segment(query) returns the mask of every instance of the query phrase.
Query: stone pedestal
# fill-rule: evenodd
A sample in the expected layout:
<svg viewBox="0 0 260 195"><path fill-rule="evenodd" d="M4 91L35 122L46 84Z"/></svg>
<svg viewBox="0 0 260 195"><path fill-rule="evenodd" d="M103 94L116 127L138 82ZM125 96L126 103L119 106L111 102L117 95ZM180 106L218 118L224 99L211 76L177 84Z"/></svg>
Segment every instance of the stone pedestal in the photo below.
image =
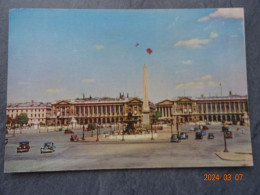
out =
<svg viewBox="0 0 260 195"><path fill-rule="evenodd" d="M142 124L144 126L150 126L150 114L148 113L143 113L143 117Z"/></svg>

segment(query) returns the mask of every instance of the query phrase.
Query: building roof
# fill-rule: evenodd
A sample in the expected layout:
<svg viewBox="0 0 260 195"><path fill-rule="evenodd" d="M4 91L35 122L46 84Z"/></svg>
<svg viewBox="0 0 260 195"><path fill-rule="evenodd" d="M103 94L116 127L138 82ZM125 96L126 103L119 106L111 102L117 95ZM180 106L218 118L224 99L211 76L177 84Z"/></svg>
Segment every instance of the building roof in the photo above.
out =
<svg viewBox="0 0 260 195"><path fill-rule="evenodd" d="M173 100L168 100L168 99L161 101L155 104L160 104L166 101L170 102L172 101L172 102L181 100L181 99L185 98L189 99L193 101L215 101L232 100L247 100L248 98L248 96L246 95L231 95L227 96L213 96L203 97L205 96L197 97L191 97L187 96L183 97L179 97L173 98Z"/></svg>
<svg viewBox="0 0 260 195"><path fill-rule="evenodd" d="M61 102L66 102L70 104L88 104L105 103L122 103L127 102L131 100L131 98L110 98L107 97L103 98L87 98L77 99L63 100L59 100L52 103L53 104L57 104Z"/></svg>
<svg viewBox="0 0 260 195"><path fill-rule="evenodd" d="M33 102L18 103L9 103L7 106L7 108L14 107L20 108L21 107L50 107L51 105L51 103L47 102L48 103L39 102L35 102L31 101Z"/></svg>

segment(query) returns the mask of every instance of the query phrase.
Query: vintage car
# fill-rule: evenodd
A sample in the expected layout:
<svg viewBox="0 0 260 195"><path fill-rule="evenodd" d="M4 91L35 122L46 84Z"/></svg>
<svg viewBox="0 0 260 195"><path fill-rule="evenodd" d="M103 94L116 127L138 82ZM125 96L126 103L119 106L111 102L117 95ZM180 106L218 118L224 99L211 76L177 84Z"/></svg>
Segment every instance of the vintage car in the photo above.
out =
<svg viewBox="0 0 260 195"><path fill-rule="evenodd" d="M25 140L24 141L20 141L19 144L19 146L17 148L17 153L22 152L28 152L30 150L29 141Z"/></svg>
<svg viewBox="0 0 260 195"><path fill-rule="evenodd" d="M210 129L206 126L203 126L202 128L203 130L207 130Z"/></svg>
<svg viewBox="0 0 260 195"><path fill-rule="evenodd" d="M40 150L41 152L42 153L50 153L54 152L56 147L55 147L53 142L45 142L43 148L42 146Z"/></svg>
<svg viewBox="0 0 260 195"><path fill-rule="evenodd" d="M232 138L232 131L226 131L225 134L225 138Z"/></svg>
<svg viewBox="0 0 260 195"><path fill-rule="evenodd" d="M171 142L179 142L182 141L178 138L178 134L172 134L171 138Z"/></svg>
<svg viewBox="0 0 260 195"><path fill-rule="evenodd" d="M208 139L214 139L214 134L213 133L209 133L208 135Z"/></svg>
<svg viewBox="0 0 260 195"><path fill-rule="evenodd" d="M79 140L80 139L76 136L78 135L71 135L70 141L73 142L78 142Z"/></svg>
<svg viewBox="0 0 260 195"><path fill-rule="evenodd" d="M203 134L202 136L201 132L196 132L195 135L195 139L203 139Z"/></svg>
<svg viewBox="0 0 260 195"><path fill-rule="evenodd" d="M71 130L68 129L64 131L64 134L73 134L75 133Z"/></svg>
<svg viewBox="0 0 260 195"><path fill-rule="evenodd" d="M204 129L202 130L201 131L202 136L205 136L206 135L206 131Z"/></svg>
<svg viewBox="0 0 260 195"><path fill-rule="evenodd" d="M188 134L184 132L181 132L179 137L177 138L182 139L188 139Z"/></svg>

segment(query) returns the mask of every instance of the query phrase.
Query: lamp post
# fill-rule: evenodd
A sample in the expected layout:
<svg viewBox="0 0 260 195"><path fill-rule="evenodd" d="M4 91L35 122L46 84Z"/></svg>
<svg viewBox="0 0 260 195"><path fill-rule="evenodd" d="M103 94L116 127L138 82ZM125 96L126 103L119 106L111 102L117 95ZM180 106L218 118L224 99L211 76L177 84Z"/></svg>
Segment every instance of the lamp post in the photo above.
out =
<svg viewBox="0 0 260 195"><path fill-rule="evenodd" d="M123 126L123 130L122 141L125 141L125 126Z"/></svg>
<svg viewBox="0 0 260 195"><path fill-rule="evenodd" d="M84 123L83 125L83 131L82 140L85 140L85 134L84 136L85 128Z"/></svg>
<svg viewBox="0 0 260 195"><path fill-rule="evenodd" d="M224 137L224 145L225 147L224 152L229 152L227 148L226 139L226 134L225 136L226 132L224 129L223 133ZM223 130L224 124L223 122L222 130Z"/></svg>
<svg viewBox="0 0 260 195"><path fill-rule="evenodd" d="M152 135L151 140L154 140L153 134L152 123L151 124L151 133Z"/></svg>
<svg viewBox="0 0 260 195"><path fill-rule="evenodd" d="M99 142L98 132L99 126L97 124L97 137L96 142Z"/></svg>

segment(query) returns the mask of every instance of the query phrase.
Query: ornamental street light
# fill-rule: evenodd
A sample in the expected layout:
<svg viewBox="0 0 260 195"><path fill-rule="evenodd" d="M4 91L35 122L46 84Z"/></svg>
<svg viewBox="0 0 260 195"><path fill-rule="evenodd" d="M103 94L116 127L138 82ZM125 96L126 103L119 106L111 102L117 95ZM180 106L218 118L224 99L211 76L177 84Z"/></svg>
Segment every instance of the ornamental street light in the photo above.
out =
<svg viewBox="0 0 260 195"><path fill-rule="evenodd" d="M84 123L83 125L83 131L82 140L85 140L85 134L84 136L85 128Z"/></svg>
<svg viewBox="0 0 260 195"><path fill-rule="evenodd" d="M172 136L172 132L173 120L173 115L171 115L171 134Z"/></svg>
<svg viewBox="0 0 260 195"><path fill-rule="evenodd" d="M223 131L224 139L224 145L225 147L224 152L229 152L227 148L226 139L226 130ZM223 122L222 130L223 130L224 124Z"/></svg>
<svg viewBox="0 0 260 195"><path fill-rule="evenodd" d="M153 134L152 123L151 124L151 133L152 135L151 140L154 140Z"/></svg>
<svg viewBox="0 0 260 195"><path fill-rule="evenodd" d="M124 136L125 129L123 125L123 130L122 134L123 132L122 137L122 141L125 141Z"/></svg>
<svg viewBox="0 0 260 195"><path fill-rule="evenodd" d="M97 137L96 142L99 142L98 131L99 126L97 124Z"/></svg>

